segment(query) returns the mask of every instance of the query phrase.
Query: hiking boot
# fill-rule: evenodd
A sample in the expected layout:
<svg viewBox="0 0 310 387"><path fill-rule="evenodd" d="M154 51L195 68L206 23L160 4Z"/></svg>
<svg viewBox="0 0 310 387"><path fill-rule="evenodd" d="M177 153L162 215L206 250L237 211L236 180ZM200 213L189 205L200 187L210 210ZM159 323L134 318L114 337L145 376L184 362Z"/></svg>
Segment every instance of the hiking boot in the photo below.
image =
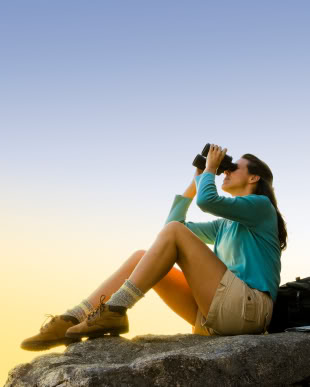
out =
<svg viewBox="0 0 310 387"><path fill-rule="evenodd" d="M40 333L36 335L26 339L21 343L20 347L25 350L34 351L40 351L45 350L61 345L68 345L74 342L81 341L76 339L71 339L65 336L66 330L80 323L76 318L70 316L64 315L46 315L53 318L48 323L43 326L44 322L40 329Z"/></svg>
<svg viewBox="0 0 310 387"><path fill-rule="evenodd" d="M105 334L109 333L114 336L117 336L122 333L127 333L129 330L129 324L127 314L126 315L127 308L122 306L116 306L104 304L102 301L102 297L101 295L100 305L92 312L88 314L86 319L83 322L68 329L66 333L66 337L71 338L96 337L104 336Z"/></svg>

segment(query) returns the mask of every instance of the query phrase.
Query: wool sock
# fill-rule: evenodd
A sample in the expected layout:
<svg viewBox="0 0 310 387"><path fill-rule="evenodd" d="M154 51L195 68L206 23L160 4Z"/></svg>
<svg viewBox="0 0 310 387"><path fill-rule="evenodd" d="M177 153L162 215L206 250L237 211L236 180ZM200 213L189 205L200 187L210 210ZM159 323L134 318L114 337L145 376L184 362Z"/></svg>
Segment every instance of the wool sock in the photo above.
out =
<svg viewBox="0 0 310 387"><path fill-rule="evenodd" d="M127 308L132 308L135 303L145 296L143 292L139 289L128 279L126 279L124 283L119 289L119 290L112 294L111 298L106 302L107 305L122 306L126 307Z"/></svg>
<svg viewBox="0 0 310 387"><path fill-rule="evenodd" d="M63 312L62 316L70 316L81 322L87 317L87 315L95 309L91 303L86 299L79 304L71 309L68 309L64 314Z"/></svg>

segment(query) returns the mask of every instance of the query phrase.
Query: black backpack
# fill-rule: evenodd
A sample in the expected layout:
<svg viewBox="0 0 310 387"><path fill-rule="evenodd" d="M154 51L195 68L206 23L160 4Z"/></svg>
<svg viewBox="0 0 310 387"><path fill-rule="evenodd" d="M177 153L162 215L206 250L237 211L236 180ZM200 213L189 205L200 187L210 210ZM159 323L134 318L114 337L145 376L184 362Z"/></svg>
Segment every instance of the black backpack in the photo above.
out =
<svg viewBox="0 0 310 387"><path fill-rule="evenodd" d="M306 326L310 326L310 277L303 278L297 277L295 281L284 284L279 287L277 297L274 305L272 317L269 327L267 329L268 333L275 333L284 332L286 328Z"/></svg>

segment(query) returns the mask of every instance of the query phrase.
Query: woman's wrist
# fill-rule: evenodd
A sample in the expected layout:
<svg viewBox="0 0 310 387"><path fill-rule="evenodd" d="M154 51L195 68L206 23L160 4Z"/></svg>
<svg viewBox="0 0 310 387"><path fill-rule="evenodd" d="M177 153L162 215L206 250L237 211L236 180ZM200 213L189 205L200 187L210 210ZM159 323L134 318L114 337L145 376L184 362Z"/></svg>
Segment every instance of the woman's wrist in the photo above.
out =
<svg viewBox="0 0 310 387"><path fill-rule="evenodd" d="M196 193L196 185L194 179L192 182L184 192L182 196L185 197L193 199L195 197Z"/></svg>
<svg viewBox="0 0 310 387"><path fill-rule="evenodd" d="M209 172L213 174L216 174L217 169L211 167L207 167L203 172L204 173Z"/></svg>

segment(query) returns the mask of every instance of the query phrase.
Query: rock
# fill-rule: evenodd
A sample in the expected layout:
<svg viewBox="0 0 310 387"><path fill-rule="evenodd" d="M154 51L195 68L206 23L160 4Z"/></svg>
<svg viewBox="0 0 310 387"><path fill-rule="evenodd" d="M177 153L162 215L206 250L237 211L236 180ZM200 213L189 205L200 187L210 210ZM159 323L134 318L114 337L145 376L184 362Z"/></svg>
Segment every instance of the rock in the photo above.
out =
<svg viewBox="0 0 310 387"><path fill-rule="evenodd" d="M115 386L119 387L132 386L187 386L222 386L310 386L310 333L285 332L276 334L223 336L204 336L189 334L179 334L171 336L146 335L128 339L108 336L70 344L62 354L50 353L39 356L29 363L19 365L10 371L5 387L92 387Z"/></svg>

